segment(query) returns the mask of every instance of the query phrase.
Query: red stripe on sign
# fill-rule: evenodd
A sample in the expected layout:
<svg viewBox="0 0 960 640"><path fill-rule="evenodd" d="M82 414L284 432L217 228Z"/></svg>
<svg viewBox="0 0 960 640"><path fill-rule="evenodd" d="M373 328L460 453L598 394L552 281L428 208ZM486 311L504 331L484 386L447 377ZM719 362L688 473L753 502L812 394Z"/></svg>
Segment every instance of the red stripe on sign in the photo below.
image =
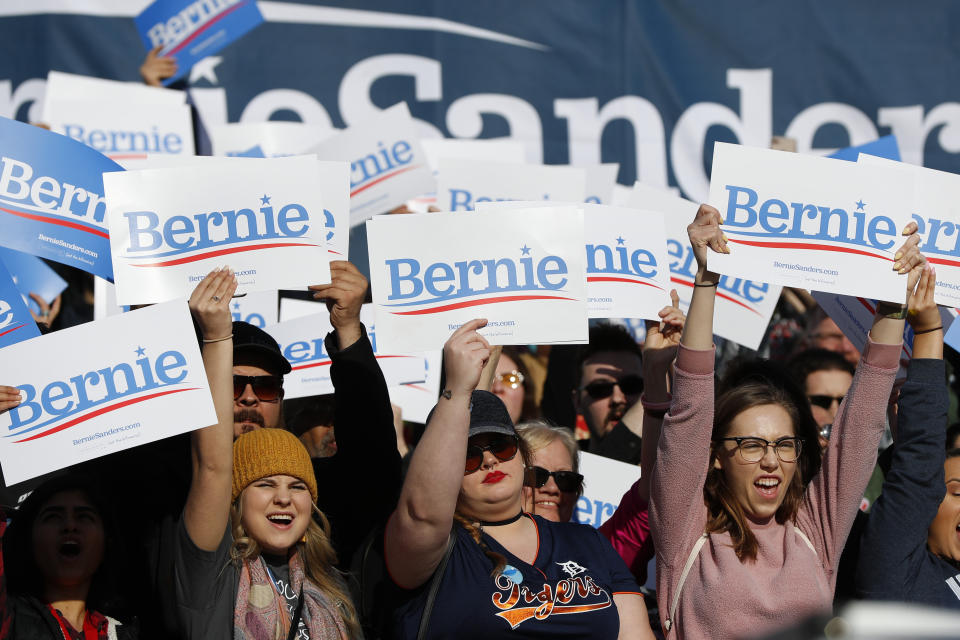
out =
<svg viewBox="0 0 960 640"><path fill-rule="evenodd" d="M193 262L207 258L236 253L281 247L288 247L299 246L314 247L319 245L304 243L271 243L267 244L250 246L236 247L203 253L192 256L154 263L132 264L129 266L140 267L171 266Z"/></svg>
<svg viewBox="0 0 960 640"><path fill-rule="evenodd" d="M129 399L109 406L103 407L48 430L20 440L14 441L16 443L20 443L38 439L61 431L92 418L118 409L127 406L155 398L181 392L197 390L197 388L171 390L150 394L142 397Z"/></svg>
<svg viewBox="0 0 960 640"><path fill-rule="evenodd" d="M662 290L662 287L650 282L635 280L627 278L607 276L593 276L587 278L587 282L621 282L644 285L653 287Z"/></svg>
<svg viewBox="0 0 960 640"><path fill-rule="evenodd" d="M10 333L18 329L22 328L27 325L20 324L22 325L15 326L2 332L0 332L0 337L1 337Z"/></svg>
<svg viewBox="0 0 960 640"><path fill-rule="evenodd" d="M243 6L247 3L246 2L242 2L224 11L216 17L208 22L202 27L192 34L182 42L172 49L162 54L164 56L170 56L175 54L211 27L230 13Z"/></svg>
<svg viewBox="0 0 960 640"><path fill-rule="evenodd" d="M889 261L894 261L890 257L878 255L857 249L842 247L838 247L831 245L782 242L768 242L750 241L728 238L729 242L751 246L770 248L805 249L809 249L836 252L841 252L877 258Z"/></svg>
<svg viewBox="0 0 960 640"><path fill-rule="evenodd" d="M0 207L0 210L13 215L37 221L68 227L96 235L105 238L109 238L108 232L98 229L92 228L66 220L48 217Z"/></svg>
<svg viewBox="0 0 960 640"><path fill-rule="evenodd" d="M400 169L385 175L369 183L357 188L350 193L351 197L379 183L405 172L417 168L422 165L416 165Z"/></svg>
<svg viewBox="0 0 960 640"><path fill-rule="evenodd" d="M935 258L927 257L927 261L931 263L936 264L951 266L960 267L960 261L949 260L942 258Z"/></svg>
<svg viewBox="0 0 960 640"><path fill-rule="evenodd" d="M762 317L762 315L759 311L736 299L731 296L720 291L717 291L716 295L721 298L727 300L744 308ZM672 282L685 285L690 287L694 287L694 283L685 281L674 277L670 277Z"/></svg>
<svg viewBox="0 0 960 640"><path fill-rule="evenodd" d="M494 303L533 300L574 300L573 298L557 296L501 296L503 297L460 302L433 308L402 312L394 311L390 312L396 315L419 315L430 314L457 309Z"/></svg>

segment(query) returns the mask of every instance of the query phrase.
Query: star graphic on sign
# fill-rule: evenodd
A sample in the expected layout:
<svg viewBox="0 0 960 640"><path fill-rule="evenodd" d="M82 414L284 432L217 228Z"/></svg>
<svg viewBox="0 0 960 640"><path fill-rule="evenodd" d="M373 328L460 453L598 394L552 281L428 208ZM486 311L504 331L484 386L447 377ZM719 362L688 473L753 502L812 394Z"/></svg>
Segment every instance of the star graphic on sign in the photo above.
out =
<svg viewBox="0 0 960 640"><path fill-rule="evenodd" d="M136 354L141 357L145 355L145 349L141 346L138 345L138 347L135 351Z"/></svg>
<svg viewBox="0 0 960 640"><path fill-rule="evenodd" d="M528 246L524 245L521 249L522 256L523 255L529 255L530 253L530 249Z"/></svg>
<svg viewBox="0 0 960 640"><path fill-rule="evenodd" d="M857 210L863 210L865 203L861 200L856 201Z"/></svg>
<svg viewBox="0 0 960 640"><path fill-rule="evenodd" d="M218 80L215 69L224 59L220 56L209 56L200 60L194 64L190 71L189 84L195 84L198 80L205 79L212 84L217 84Z"/></svg>
<svg viewBox="0 0 960 640"><path fill-rule="evenodd" d="M237 302L235 304L234 302L233 308L238 311L240 310L240 304L241 303Z"/></svg>
<svg viewBox="0 0 960 640"><path fill-rule="evenodd" d="M616 239L618 245L623 245L625 241L621 236Z"/></svg>
<svg viewBox="0 0 960 640"><path fill-rule="evenodd" d="M271 198L269 197L265 194L261 199L261 205L269 205L270 203Z"/></svg>

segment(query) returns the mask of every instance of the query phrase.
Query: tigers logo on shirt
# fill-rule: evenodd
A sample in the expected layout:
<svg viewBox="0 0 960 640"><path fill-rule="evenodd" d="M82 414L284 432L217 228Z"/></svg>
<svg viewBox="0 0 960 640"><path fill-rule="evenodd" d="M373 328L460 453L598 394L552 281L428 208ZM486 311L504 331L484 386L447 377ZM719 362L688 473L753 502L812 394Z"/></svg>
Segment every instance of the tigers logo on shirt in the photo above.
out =
<svg viewBox="0 0 960 640"><path fill-rule="evenodd" d="M544 584L542 589L536 593L528 587L516 583L504 574L499 574L495 581L498 591L492 595L492 602L500 612L496 614L510 624L512 630L529 619L543 620L552 615L560 615L582 613L608 608L612 603L611 595L604 589L595 583L592 577L585 575L559 580L554 585ZM582 572L587 570L576 563L569 562L560 564L573 566L564 568L567 572L576 571Z"/></svg>

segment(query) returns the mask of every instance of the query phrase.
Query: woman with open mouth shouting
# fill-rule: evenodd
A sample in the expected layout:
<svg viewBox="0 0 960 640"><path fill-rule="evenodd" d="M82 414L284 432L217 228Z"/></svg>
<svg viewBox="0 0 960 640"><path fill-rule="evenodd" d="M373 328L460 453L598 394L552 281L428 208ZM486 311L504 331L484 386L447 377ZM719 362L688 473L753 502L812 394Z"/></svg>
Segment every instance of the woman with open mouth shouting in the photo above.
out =
<svg viewBox="0 0 960 640"><path fill-rule="evenodd" d="M219 424L192 432L193 476L174 551L176 599L181 625L188 639L282 640L292 638L315 640L343 640L361 637L356 615L345 584L334 566L336 557L330 541L330 525L316 506L317 484L308 451L292 433L280 428L260 429L233 438L232 321L229 304L238 283L229 268L211 272L195 289L188 303L204 338L203 357Z"/></svg>
<svg viewBox="0 0 960 640"><path fill-rule="evenodd" d="M429 417L425 432L413 455L397 508L392 515L385 531L385 557L390 577L404 592L396 617L396 638L509 638L516 637L653 638L641 596L625 565L607 541L592 527L566 522L553 522L522 512L524 472L530 461L526 445L518 438L506 407L494 393L475 390L490 352L489 343L477 332L487 322L474 319L458 329L443 347L447 388Z"/></svg>
<svg viewBox="0 0 960 640"><path fill-rule="evenodd" d="M714 398L714 352L712 329L718 274L707 270L707 250L729 253L719 211L704 204L687 230L699 268L677 359L673 397L660 437L651 488L651 526L657 553L657 589L661 621L667 638L727 638L763 635L814 614L830 614L839 558L873 468L885 422L885 410L898 364L907 306L881 302L853 382L834 423L834 433L820 463L815 421L782 389L761 379L748 380ZM926 261L917 249L916 223L910 223L903 233L910 236L896 254L894 268L904 275L906 291L913 292Z"/></svg>

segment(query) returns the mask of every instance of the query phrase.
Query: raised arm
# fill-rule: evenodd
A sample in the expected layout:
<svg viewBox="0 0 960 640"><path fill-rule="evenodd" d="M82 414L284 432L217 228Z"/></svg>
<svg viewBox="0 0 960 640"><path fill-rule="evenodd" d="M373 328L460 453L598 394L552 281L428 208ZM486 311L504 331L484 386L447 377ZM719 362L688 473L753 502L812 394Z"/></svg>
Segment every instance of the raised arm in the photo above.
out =
<svg viewBox="0 0 960 640"><path fill-rule="evenodd" d="M238 284L232 270L225 268L211 272L197 285L189 301L191 311L200 328L204 342L202 352L206 374L215 406L218 423L191 433L192 449L192 480L184 511L184 524L189 537L197 547L206 551L216 551L225 533L230 511L232 478L233 416L232 372L233 360L233 339L222 339L232 335L232 318L229 305Z"/></svg>
<svg viewBox="0 0 960 640"><path fill-rule="evenodd" d="M863 492L875 466L878 446L885 427L885 410L898 366L907 308L906 304L879 303L869 338L849 390L838 411L820 471L814 476L804 497L797 521L817 549L826 567L835 567L861 502ZM919 238L915 233L917 224L912 221L903 232L909 236L896 254L894 268L905 276L905 303L914 290L926 263L918 248Z"/></svg>
<svg viewBox="0 0 960 640"><path fill-rule="evenodd" d="M415 588L428 580L441 560L451 529L458 495L462 484L470 418L469 409L472 393L478 383L482 369L490 354L490 344L476 331L486 325L486 320L473 320L460 327L444 345L445 373L448 393L440 399L414 452L397 507L389 520L385 535L385 554L390 574L400 587Z"/></svg>
<svg viewBox="0 0 960 640"><path fill-rule="evenodd" d="M860 595L868 598L901 599L915 572L917 563L925 561L928 527L936 515L944 494L943 464L945 459L944 438L949 400L942 357L943 335L940 315L934 302L935 272L928 265L909 304L908 319L915 332L913 358L909 365L906 381L900 393L899 427L894 447L890 471L886 476L881 495L873 506L861 546L857 572L857 588Z"/></svg>

